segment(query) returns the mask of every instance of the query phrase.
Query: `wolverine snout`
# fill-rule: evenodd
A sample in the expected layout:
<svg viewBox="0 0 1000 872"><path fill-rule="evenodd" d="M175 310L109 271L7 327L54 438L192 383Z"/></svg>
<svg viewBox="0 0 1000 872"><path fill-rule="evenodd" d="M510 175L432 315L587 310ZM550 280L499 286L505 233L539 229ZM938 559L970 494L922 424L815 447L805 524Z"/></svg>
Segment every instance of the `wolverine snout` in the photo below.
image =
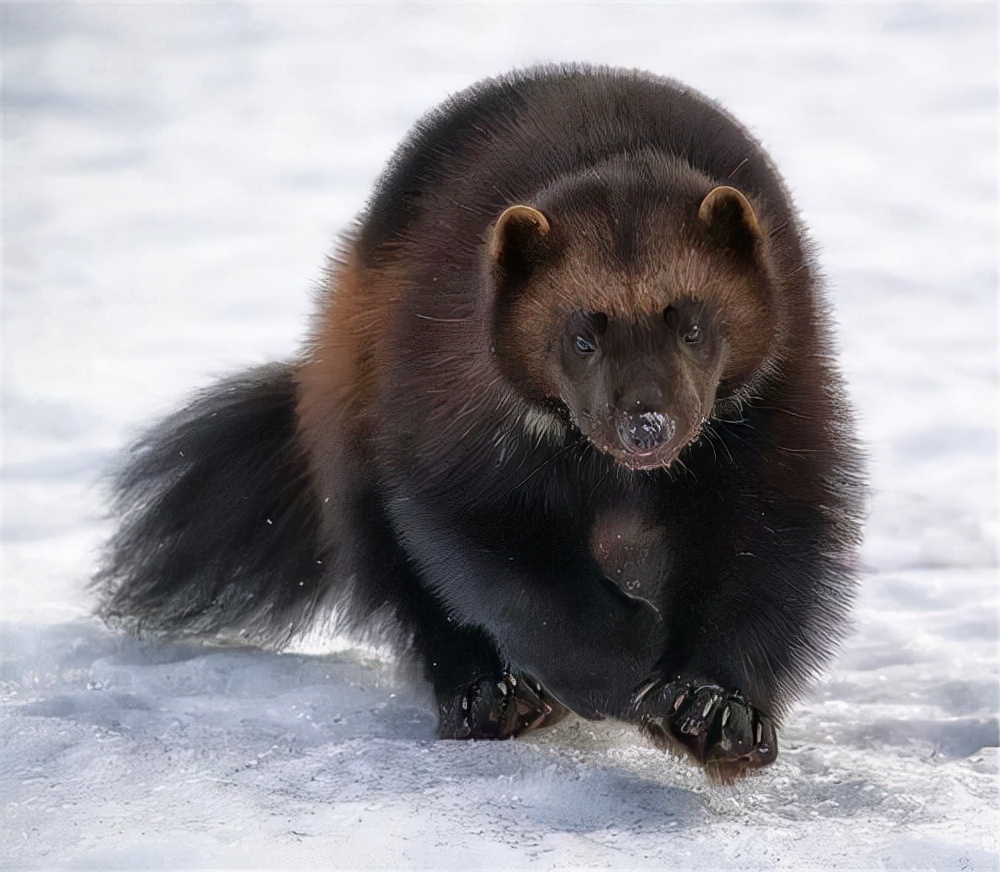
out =
<svg viewBox="0 0 1000 872"><path fill-rule="evenodd" d="M672 439L676 431L676 421L658 412L644 412L639 414L619 413L617 425L618 436L624 449L631 453L645 453L656 449Z"/></svg>

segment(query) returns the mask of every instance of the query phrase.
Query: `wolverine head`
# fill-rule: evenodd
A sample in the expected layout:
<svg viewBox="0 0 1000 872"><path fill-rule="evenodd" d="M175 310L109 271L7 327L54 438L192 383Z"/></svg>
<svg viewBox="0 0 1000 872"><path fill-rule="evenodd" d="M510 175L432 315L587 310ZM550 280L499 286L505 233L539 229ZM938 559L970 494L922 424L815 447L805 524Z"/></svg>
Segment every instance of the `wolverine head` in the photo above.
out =
<svg viewBox="0 0 1000 872"><path fill-rule="evenodd" d="M668 467L699 434L720 399L735 395L754 382L772 357L777 305L769 277L764 233L747 197L730 186L714 186L697 172L671 163L635 171L635 161L613 162L541 193L532 205L518 204L506 209L492 226L487 246L493 309L492 344L505 377L529 404L565 410L574 426L598 449L632 470Z"/></svg>

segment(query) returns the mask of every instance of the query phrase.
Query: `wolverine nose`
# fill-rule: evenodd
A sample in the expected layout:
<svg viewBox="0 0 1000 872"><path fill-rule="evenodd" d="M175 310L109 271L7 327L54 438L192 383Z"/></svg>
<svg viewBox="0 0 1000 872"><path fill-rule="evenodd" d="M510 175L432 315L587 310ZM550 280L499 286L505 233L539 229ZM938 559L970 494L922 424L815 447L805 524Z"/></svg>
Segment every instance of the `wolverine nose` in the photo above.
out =
<svg viewBox="0 0 1000 872"><path fill-rule="evenodd" d="M671 439L676 431L676 421L658 412L644 412L639 414L625 413L620 416L618 424L618 433L623 445L627 450L635 452L645 452L653 450Z"/></svg>

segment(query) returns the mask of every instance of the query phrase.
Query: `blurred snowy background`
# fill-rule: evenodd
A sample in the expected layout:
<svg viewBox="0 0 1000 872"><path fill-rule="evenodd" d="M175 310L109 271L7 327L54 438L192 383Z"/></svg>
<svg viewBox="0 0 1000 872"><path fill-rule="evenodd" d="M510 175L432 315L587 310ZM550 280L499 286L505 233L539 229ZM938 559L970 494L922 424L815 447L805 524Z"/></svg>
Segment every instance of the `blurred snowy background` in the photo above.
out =
<svg viewBox="0 0 1000 872"><path fill-rule="evenodd" d="M993 3L829 4L533 4L2 4L3 210L2 747L3 868L383 867L862 868L997 869L998 788L997 361L997 8ZM729 107L772 150L822 251L846 369L872 459L873 495L857 627L831 673L789 718L778 764L733 789L708 788L699 772L652 749L630 728L574 721L524 740L500 744L435 743L430 699L369 652L347 650L325 657L141 644L114 636L93 620L85 586L108 526L98 480L130 437L214 376L295 352L325 256L362 205L382 164L416 118L454 90L517 65L563 59L634 66L683 79Z"/></svg>

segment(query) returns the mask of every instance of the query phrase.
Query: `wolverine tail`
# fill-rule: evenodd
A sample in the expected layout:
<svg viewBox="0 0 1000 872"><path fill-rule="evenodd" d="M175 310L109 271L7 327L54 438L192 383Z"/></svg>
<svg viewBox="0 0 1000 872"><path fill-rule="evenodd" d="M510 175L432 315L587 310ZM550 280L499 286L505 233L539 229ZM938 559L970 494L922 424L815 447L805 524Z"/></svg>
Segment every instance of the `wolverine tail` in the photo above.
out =
<svg viewBox="0 0 1000 872"><path fill-rule="evenodd" d="M290 366L274 364L247 372L212 387L138 441L114 481L115 511L122 523L109 544L93 585L100 591L100 616L135 633L190 637L236 638L280 648L310 619L323 596L325 556L320 546L318 501L311 484L307 459L297 442L296 386Z"/></svg>

